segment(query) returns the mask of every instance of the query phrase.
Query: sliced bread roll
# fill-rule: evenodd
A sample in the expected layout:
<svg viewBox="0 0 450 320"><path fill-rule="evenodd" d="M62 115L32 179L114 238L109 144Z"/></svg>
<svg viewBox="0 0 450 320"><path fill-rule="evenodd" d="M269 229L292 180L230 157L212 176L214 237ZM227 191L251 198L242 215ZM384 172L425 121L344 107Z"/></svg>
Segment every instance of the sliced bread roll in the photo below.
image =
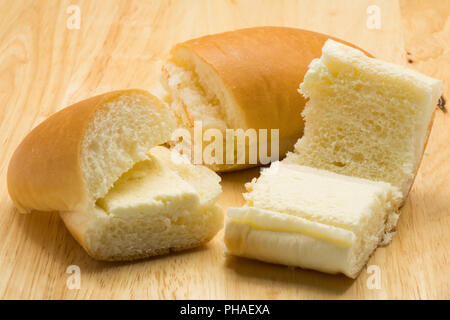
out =
<svg viewBox="0 0 450 320"><path fill-rule="evenodd" d="M342 273L354 279L377 246L389 242L398 218L397 208L401 200L401 193L394 187L387 183L345 176L309 167L276 162L268 169L263 170L261 176L246 186L249 192L245 194L246 206L239 208L230 208L227 213L225 233L225 243L227 251L232 254L268 262L300 267L330 273Z"/></svg>
<svg viewBox="0 0 450 320"><path fill-rule="evenodd" d="M168 141L175 126L175 117L157 98L142 90L127 90L107 93L78 103L59 111L32 130L19 146L11 159L7 175L9 194L19 210L26 212L33 210L48 211L58 211L69 230L92 257L103 260L130 260L198 246L212 238L222 225L222 210L214 203L221 191L218 176L209 169L195 166L179 158L166 148L157 146Z"/></svg>
<svg viewBox="0 0 450 320"><path fill-rule="evenodd" d="M405 199L417 171L431 127L433 113L440 94L441 82L404 68L367 57L362 52L331 40L325 42L322 58L313 60L300 87L303 94L310 99L303 113L305 120L305 134L296 144L294 153L290 153L281 163L273 163L270 169L263 172L260 178L247 186L246 207L228 209L225 236L226 249L232 254L270 262L312 269L330 273L342 273L353 278L359 273L376 247L390 242L398 219L397 211Z"/></svg>
<svg viewBox="0 0 450 320"><path fill-rule="evenodd" d="M292 150L294 144L303 133L303 121L301 114L306 101L297 91L299 80L303 78L312 59L319 57L323 45L329 36L299 29L280 27L256 27L206 36L178 44L171 50L170 58L163 68L162 82L168 93L168 101L177 115L181 127L192 129L196 121L201 122L204 131L212 128L220 130L225 140L225 129L267 129L267 140L256 131L256 139L245 141L246 148L253 148L258 152L257 162L248 156L249 152L237 154L237 147L233 149L234 155L227 155L226 144L235 144L232 140L224 141L223 154L213 162L203 162L216 171L230 171L266 163L284 156L288 150ZM267 143L267 152L259 153L257 142L258 138ZM277 139L278 149L271 152L271 138ZM278 136L271 136L271 129L279 129ZM210 142L204 141L203 148ZM191 156L194 160L194 153L191 149Z"/></svg>
<svg viewBox="0 0 450 320"><path fill-rule="evenodd" d="M303 113L306 123L304 136L296 143L295 152L288 157L290 162L328 170L341 174L355 176L372 180L388 182L400 189L404 198L408 194L419 166L431 128L434 111L441 92L441 82L409 69L368 57L360 51L329 39L323 48L321 58L312 62L299 89L305 97L310 99Z"/></svg>

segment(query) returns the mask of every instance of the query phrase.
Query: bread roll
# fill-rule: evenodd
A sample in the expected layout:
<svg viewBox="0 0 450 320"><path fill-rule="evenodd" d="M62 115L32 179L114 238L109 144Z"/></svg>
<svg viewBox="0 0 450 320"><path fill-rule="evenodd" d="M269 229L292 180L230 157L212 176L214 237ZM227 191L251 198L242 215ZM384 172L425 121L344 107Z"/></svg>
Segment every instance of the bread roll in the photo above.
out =
<svg viewBox="0 0 450 320"><path fill-rule="evenodd" d="M170 57L163 69L162 82L168 93L168 101L178 116L179 126L192 129L195 121L202 121L203 129L214 128L221 130L225 138L225 129L267 129L267 147L270 151L271 139L271 129L279 129L279 154L266 153L274 160L285 155L288 150L292 150L294 144L303 133L303 121L301 114L306 100L297 93L298 84L303 78L312 59L319 57L323 45L329 36L305 30L281 27L256 27L206 36L178 44L171 50ZM216 171L226 171L240 169L260 164L261 156L256 163L250 163L247 150L243 164L238 163L235 147L234 161L231 165L226 163L226 146L220 163L205 163ZM246 140L247 148L250 140ZM205 142L203 147L209 143Z"/></svg>
<svg viewBox="0 0 450 320"><path fill-rule="evenodd" d="M263 170L259 178L246 186L249 192L245 194L246 206L239 208L230 208L227 213L225 233L226 250L232 254L268 262L300 267L330 273L343 273L349 277L355 278L367 261L370 255L378 245L389 243L398 218L397 208L401 200L401 193L389 184L340 175L327 171L303 166L274 162L269 169Z"/></svg>
<svg viewBox="0 0 450 320"><path fill-rule="evenodd" d="M367 57L362 52L329 39L325 44L321 58L313 61L300 88L301 92L310 99L303 113L306 123L304 136L295 145L295 153L288 157L291 162L376 181L385 181L399 188L405 198L411 187L419 166L431 128L433 115L441 92L441 81L426 76L400 66Z"/></svg>
<svg viewBox="0 0 450 320"><path fill-rule="evenodd" d="M246 204L243 208L228 208L225 232L226 249L232 254L292 266L296 266L331 273L342 273L352 278L356 277L376 247L390 242L398 219L398 209L404 201L417 171L431 127L434 110L439 97L441 82L405 68L368 57L358 50L328 39L322 50L322 57L312 61L299 90L309 100L303 112L306 124L304 136L296 143L295 152L290 154L280 163L273 163L270 169L263 171L261 177L247 186L249 193L245 194Z"/></svg>
<svg viewBox="0 0 450 320"><path fill-rule="evenodd" d="M195 166L186 161L176 160L175 154L165 148L156 146L168 141L175 126L175 119L171 111L156 98L143 90L126 90L107 93L75 104L58 112L46 120L29 133L16 150L10 162L7 178L9 194L19 210L26 212L33 210L48 211L58 211L69 230L92 257L103 260L131 260L193 247L206 242L221 228L223 217L222 210L214 203L220 193L219 177L209 169Z"/></svg>

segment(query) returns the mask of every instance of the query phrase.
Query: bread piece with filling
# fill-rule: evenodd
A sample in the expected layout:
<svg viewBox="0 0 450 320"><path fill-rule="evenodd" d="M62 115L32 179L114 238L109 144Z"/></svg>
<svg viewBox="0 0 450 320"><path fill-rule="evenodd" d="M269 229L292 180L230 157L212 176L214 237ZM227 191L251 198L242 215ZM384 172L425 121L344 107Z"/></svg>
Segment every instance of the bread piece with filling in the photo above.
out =
<svg viewBox="0 0 450 320"><path fill-rule="evenodd" d="M92 257L103 260L131 260L199 246L212 238L223 225L223 214L221 208L215 203L221 191L219 183L220 179L214 172L204 167L194 166L166 148L157 146L168 141L175 126L175 119L171 111L156 98L143 90L125 90L107 93L75 104L58 112L43 122L28 134L13 154L8 170L8 191L14 203L21 211L28 212L32 210L49 211L59 211L64 222L73 235Z"/></svg>

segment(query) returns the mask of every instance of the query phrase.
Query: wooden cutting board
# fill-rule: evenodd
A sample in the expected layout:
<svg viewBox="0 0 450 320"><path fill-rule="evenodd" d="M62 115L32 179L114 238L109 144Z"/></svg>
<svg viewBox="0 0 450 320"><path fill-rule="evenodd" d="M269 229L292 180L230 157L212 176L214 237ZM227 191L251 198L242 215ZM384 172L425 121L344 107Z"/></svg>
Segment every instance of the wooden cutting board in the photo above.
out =
<svg viewBox="0 0 450 320"><path fill-rule="evenodd" d="M399 298L450 298L449 238L450 188L450 128L449 115L438 110L429 144L413 189L402 212L397 232L391 244L377 250L368 263L371 269L364 269L356 280L314 272L224 256L222 248L222 231L209 244L196 250L130 263L105 263L92 260L71 237L56 213L18 214L7 194L6 171L10 157L21 140L32 127L62 107L96 94L115 89L136 87L151 88L158 80L161 62L174 43L202 35L251 26L272 25L298 27L330 34L354 43L382 59L411 67L431 76L444 80L443 93L449 98L450 51L450 2L442 0L430 1L312 1L245 0L239 1L202 0L156 1L100 1L0 0L0 7L0 242L0 298L133 298L170 299L174 298L287 299L344 298L348 299ZM258 169L222 175L224 193L219 202L225 207L242 204L243 183L258 175ZM65 272L70 264L79 266L81 273L81 285L79 290L69 290L66 283L70 275ZM372 267L379 271L380 287L374 289L372 276ZM77 30L77 11L81 20Z"/></svg>

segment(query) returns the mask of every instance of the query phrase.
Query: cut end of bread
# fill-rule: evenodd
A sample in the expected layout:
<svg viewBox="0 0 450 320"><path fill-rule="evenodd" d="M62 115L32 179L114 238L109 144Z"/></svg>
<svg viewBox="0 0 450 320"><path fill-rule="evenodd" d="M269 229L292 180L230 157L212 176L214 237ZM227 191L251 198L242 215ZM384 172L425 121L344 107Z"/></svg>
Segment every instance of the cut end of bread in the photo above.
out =
<svg viewBox="0 0 450 320"><path fill-rule="evenodd" d="M170 94L174 104L173 108L178 116L182 121L182 125L189 126L193 126L194 121L203 121L203 128L215 128L223 130L227 128L246 128L245 115L243 112L236 104L216 70L209 64L203 60L194 52L182 46L175 46L171 53L171 57L162 70L162 82L164 86Z"/></svg>
<svg viewBox="0 0 450 320"><path fill-rule="evenodd" d="M45 121L29 134L16 152L11 162L8 174L9 191L14 201L20 208L32 210L60 211L61 217L72 234L92 257L103 260L131 260L198 246L210 240L220 229L223 223L222 209L215 203L221 191L218 176L209 169L181 161L181 156L160 145L169 141L176 124L172 111L154 96L142 90L126 90L109 93L86 100L62 110Z"/></svg>
<svg viewBox="0 0 450 320"><path fill-rule="evenodd" d="M137 163L119 178L103 198L97 199L95 208L90 214L94 217L85 227L83 234L83 244L92 257L103 260L132 260L197 247L209 241L223 227L223 210L215 203L221 192L219 183L220 179L215 173L206 168L179 161L178 155L164 147L155 147L150 150L148 159ZM66 213L61 216L69 226L74 225L74 213Z"/></svg>
<svg viewBox="0 0 450 320"><path fill-rule="evenodd" d="M365 264L376 247L389 242L398 219L397 208L402 196L398 189L386 183L345 176L326 171L303 166L282 163L272 164L271 168L264 170L258 179L247 185L249 192L245 195L246 205L241 208L228 209L225 236L226 249L232 254L269 262L317 270L329 273L342 273L354 279Z"/></svg>
<svg viewBox="0 0 450 320"><path fill-rule="evenodd" d="M83 163L91 197L95 202L95 208L89 213L91 220L83 232L84 244L88 252L95 258L103 260L129 260L147 257L200 246L208 241L223 227L223 210L214 203L221 192L218 176L209 169L184 162L179 154L164 147L152 147L167 141L173 129L173 119L161 118L157 108L148 109L144 95L117 99L98 113L87 130L88 134L83 143ZM67 224L71 224L71 213L62 217Z"/></svg>
<svg viewBox="0 0 450 320"><path fill-rule="evenodd" d="M194 137L194 123L201 123L202 129L202 134L209 129L218 130L225 137L227 128L246 128L245 116L240 108L239 109L215 70L198 56L183 47L175 47L172 51L172 59L167 62L162 71L162 82L170 97L169 103L177 118L179 127L187 129L191 132L191 137ZM225 154L219 163L209 163L203 160L203 164L215 171L226 171L238 169L243 169L254 165L237 164L237 155L234 156L234 163L230 164L225 163L226 159ZM190 142L192 148L191 153L191 159L194 161L193 143L199 143L193 139ZM202 141L202 150L205 150L207 143ZM226 142L223 140L223 150L226 150Z"/></svg>
<svg viewBox="0 0 450 320"><path fill-rule="evenodd" d="M430 129L432 117L440 92L441 81L430 78L411 70L365 56L361 51L328 39L322 50L322 57L312 61L299 90L305 97L310 99L303 112L306 124L304 135L295 146L295 152L300 156L291 158L296 163L377 181L386 181L399 188L406 197L415 176Z"/></svg>
<svg viewBox="0 0 450 320"><path fill-rule="evenodd" d="M273 163L269 169L264 170L259 178L247 184L246 206L228 209L225 233L225 241L228 251L233 254L275 263L312 269L330 273L343 273L352 278L356 277L376 248L391 241L399 217L397 210L406 197L417 171L430 130L435 105L440 95L441 82L404 68L367 57L360 51L329 39L323 47L321 58L312 60L299 91L309 100L303 112L306 124L304 135L296 144L294 153L289 153L281 163Z"/></svg>
<svg viewBox="0 0 450 320"><path fill-rule="evenodd" d="M156 98L146 93L140 92L129 92L104 102L88 125L81 147L81 161L84 177L92 205L95 200L104 196L121 174L130 169L134 164L147 158L147 152L152 147L164 143L170 139L170 135L175 128L175 123L169 110Z"/></svg>
<svg viewBox="0 0 450 320"><path fill-rule="evenodd" d="M200 210L196 209L174 212L166 211L159 214L143 214L126 218L114 216L103 217L99 216L87 231L85 242L87 251L94 259L108 261L127 261L145 258L198 247L203 245L212 239L223 226L223 211L221 207L214 205ZM63 217L64 221L71 218Z"/></svg>

